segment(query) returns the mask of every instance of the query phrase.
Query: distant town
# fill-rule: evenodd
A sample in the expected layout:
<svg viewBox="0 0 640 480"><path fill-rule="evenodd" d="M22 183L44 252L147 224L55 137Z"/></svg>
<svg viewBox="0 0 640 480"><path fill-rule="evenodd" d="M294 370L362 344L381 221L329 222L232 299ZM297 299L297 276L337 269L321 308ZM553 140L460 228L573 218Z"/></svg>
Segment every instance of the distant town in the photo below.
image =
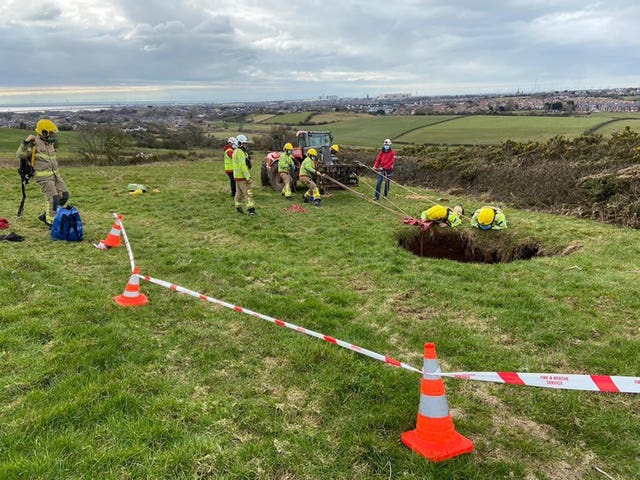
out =
<svg viewBox="0 0 640 480"><path fill-rule="evenodd" d="M64 130L75 130L87 125L101 124L120 127L128 131L144 131L147 124L163 124L169 128L179 129L187 125L219 120L238 121L255 113L280 114L310 111L320 112L325 111L360 113L375 115L470 115L474 114L497 115L585 115L597 112L640 112L640 87L596 90L570 90L527 94L518 92L512 94L415 97L408 93L394 93L362 98L342 98L330 95L307 100L273 101L237 103L156 104L112 105L78 105L66 107L62 105L29 109L16 107L15 111L0 112L0 127L29 129L42 115L51 118Z"/></svg>

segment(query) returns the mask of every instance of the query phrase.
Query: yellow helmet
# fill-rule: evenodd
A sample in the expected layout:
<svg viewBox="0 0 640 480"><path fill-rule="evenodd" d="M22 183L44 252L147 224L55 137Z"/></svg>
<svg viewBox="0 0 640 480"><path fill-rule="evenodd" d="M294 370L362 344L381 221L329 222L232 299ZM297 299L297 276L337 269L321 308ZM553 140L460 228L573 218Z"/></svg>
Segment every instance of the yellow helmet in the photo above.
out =
<svg viewBox="0 0 640 480"><path fill-rule="evenodd" d="M433 221L438 221L443 220L447 218L447 208L441 205L436 205L426 210L426 220Z"/></svg>
<svg viewBox="0 0 640 480"><path fill-rule="evenodd" d="M42 119L37 122L35 129L38 135L46 138L58 132L58 129L54 122L48 119Z"/></svg>
<svg viewBox="0 0 640 480"><path fill-rule="evenodd" d="M307 153L308 156L312 156L317 157L318 153L317 153L316 149L312 148L310 148Z"/></svg>
<svg viewBox="0 0 640 480"><path fill-rule="evenodd" d="M340 150L338 145L336 144L334 144L331 146L331 150L336 151L334 152L339 152L339 150Z"/></svg>
<svg viewBox="0 0 640 480"><path fill-rule="evenodd" d="M283 150L293 150L293 145L289 142L284 145Z"/></svg>
<svg viewBox="0 0 640 480"><path fill-rule="evenodd" d="M492 225L495 218L495 213L494 208L484 207L479 210L477 218L478 224L482 227L488 227Z"/></svg>

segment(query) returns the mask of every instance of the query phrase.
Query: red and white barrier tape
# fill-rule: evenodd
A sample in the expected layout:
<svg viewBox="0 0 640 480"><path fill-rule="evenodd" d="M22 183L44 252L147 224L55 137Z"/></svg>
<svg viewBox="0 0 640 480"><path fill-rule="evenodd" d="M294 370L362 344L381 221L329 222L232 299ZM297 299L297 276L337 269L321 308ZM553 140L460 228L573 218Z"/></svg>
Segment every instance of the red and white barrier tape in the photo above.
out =
<svg viewBox="0 0 640 480"><path fill-rule="evenodd" d="M274 323L279 326L288 328L297 332L321 339L358 353L391 365L396 367L403 368L418 373L422 373L421 370L389 357L341 340L307 329L251 310L216 299L168 282L143 275L137 274L139 278L175 291L192 296L201 300L216 304L232 310Z"/></svg>
<svg viewBox="0 0 640 480"><path fill-rule="evenodd" d="M135 269L135 263L132 250L122 221L118 218L118 214L113 213L114 218L115 216L116 221L120 226L126 249L128 253L132 273Z"/></svg>
<svg viewBox="0 0 640 480"><path fill-rule="evenodd" d="M538 387L557 389L591 391L619 393L640 393L640 377L546 373L502 372L455 372L451 373L437 372L440 376L449 378ZM171 283L144 275L136 274L139 278L175 291L246 314L307 335L326 341L385 363L417 373L424 374L421 370L389 357L358 346L257 312L217 299ZM136 269L132 251L123 224L119 221L125 243L130 260L132 272Z"/></svg>
<svg viewBox="0 0 640 480"><path fill-rule="evenodd" d="M498 372L456 372L452 373L441 373L442 376L451 378L489 382L559 389L623 393L640 393L640 377L572 374L544 373Z"/></svg>

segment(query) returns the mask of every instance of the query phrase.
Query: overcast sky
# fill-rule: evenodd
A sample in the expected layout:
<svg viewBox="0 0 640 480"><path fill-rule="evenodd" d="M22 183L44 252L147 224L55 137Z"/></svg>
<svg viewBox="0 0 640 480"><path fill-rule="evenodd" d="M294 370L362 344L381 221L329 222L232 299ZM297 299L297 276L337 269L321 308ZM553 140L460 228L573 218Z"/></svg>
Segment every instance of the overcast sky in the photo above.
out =
<svg viewBox="0 0 640 480"><path fill-rule="evenodd" d="M636 0L408 0L404 1L352 0L318 0L293 2L288 0L1 0L0 15L0 105L31 102L130 101L237 101L312 98L322 95L359 96L404 92L420 95L533 91L640 86L640 3Z"/></svg>

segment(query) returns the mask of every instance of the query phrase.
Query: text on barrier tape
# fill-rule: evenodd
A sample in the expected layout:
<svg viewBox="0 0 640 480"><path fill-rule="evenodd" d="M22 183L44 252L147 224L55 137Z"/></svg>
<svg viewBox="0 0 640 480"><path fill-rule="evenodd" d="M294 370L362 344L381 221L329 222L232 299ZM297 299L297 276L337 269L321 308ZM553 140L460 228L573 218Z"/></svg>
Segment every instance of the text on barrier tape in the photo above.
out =
<svg viewBox="0 0 640 480"><path fill-rule="evenodd" d="M511 384L559 389L625 393L640 393L640 377L572 374L504 372L455 372L453 373L441 373L443 377L489 382Z"/></svg>

